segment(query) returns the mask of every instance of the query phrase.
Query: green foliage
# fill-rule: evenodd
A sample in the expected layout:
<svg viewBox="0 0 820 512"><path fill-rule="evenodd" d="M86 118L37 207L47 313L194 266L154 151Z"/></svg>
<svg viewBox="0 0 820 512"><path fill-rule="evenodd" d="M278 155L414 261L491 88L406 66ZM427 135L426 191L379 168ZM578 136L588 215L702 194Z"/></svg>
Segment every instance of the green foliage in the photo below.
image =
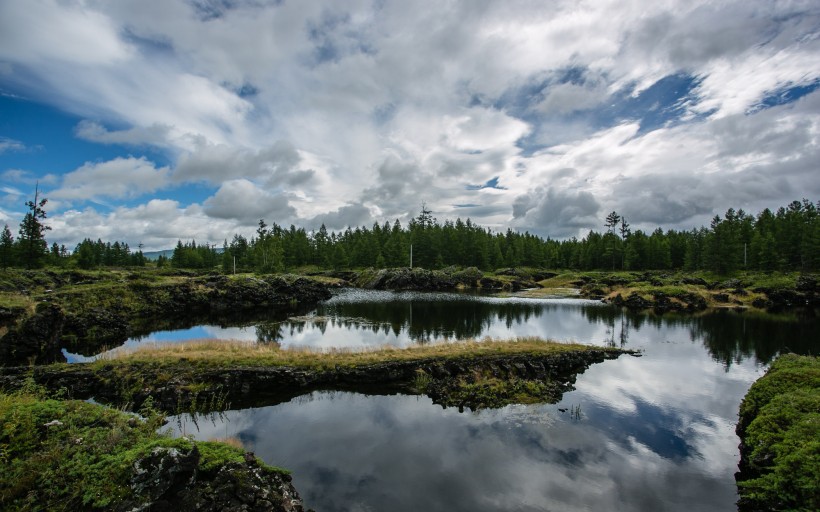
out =
<svg viewBox="0 0 820 512"><path fill-rule="evenodd" d="M104 243L98 239L95 243L89 239L85 239L75 248L72 259L76 262L77 266L82 269L89 269L104 266L108 267L145 266L146 260L141 250L135 253L132 253L128 244L124 242Z"/></svg>
<svg viewBox="0 0 820 512"><path fill-rule="evenodd" d="M186 438L174 439L156 432L165 420L150 407L150 402L141 409L142 418L104 407L80 401L64 401L42 398L26 393L0 394L0 508L4 510L84 510L107 509L132 496L134 491L130 485L134 462L148 455L155 447L171 447L188 450L193 446ZM213 442L196 443L200 453L199 471L209 472L227 463L244 461L244 452L240 449ZM262 466L269 471L282 471L276 468Z"/></svg>
<svg viewBox="0 0 820 512"><path fill-rule="evenodd" d="M47 199L39 199L39 194L36 189L34 201L29 201L25 203L29 210L20 224L18 242L18 256L21 264L27 268L38 268L43 265L46 256L48 252L48 247L45 237L45 232L52 228L43 223L46 217L46 213L44 209Z"/></svg>
<svg viewBox="0 0 820 512"><path fill-rule="evenodd" d="M820 510L820 495L817 482L820 482L820 358L808 356L784 355L775 361L765 376L755 382L741 404L738 430L744 445L748 450L744 460L752 477L738 482L741 500L749 509L786 510Z"/></svg>

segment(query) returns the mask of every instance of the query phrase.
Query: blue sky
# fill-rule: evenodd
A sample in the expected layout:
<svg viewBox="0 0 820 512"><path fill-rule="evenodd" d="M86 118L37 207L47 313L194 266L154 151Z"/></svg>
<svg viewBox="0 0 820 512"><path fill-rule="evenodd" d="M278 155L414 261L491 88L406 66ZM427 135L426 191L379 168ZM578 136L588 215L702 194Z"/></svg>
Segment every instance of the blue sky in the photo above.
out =
<svg viewBox="0 0 820 512"><path fill-rule="evenodd" d="M732 207L754 212L820 196L818 122L820 102L820 8L816 1L776 2L710 1L676 2L478 2L129 0L114 2L38 0L10 0L0 3L0 220L15 231L37 182L49 201L49 240L72 246L85 237L141 243L149 250L172 247L179 238L218 243L236 233L252 234L259 219L313 229L324 223L331 229L413 218L424 201L439 220L460 216L497 229L515 228L557 238L583 235L590 229L601 230L606 213L618 210L636 228L692 228Z"/></svg>

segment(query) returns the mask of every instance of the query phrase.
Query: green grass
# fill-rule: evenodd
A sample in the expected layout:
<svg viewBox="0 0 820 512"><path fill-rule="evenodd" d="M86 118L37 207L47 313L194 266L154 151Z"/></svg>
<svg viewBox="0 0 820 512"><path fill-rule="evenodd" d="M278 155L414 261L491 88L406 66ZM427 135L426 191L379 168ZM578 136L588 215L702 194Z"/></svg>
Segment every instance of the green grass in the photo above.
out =
<svg viewBox="0 0 820 512"><path fill-rule="evenodd" d="M168 435L156 433L164 419L146 408L146 418L140 418L112 409L80 401L65 401L41 397L30 392L0 395L0 510L82 510L107 509L133 496L134 491L130 485L134 463L158 446L190 451L194 442L184 438L173 439ZM243 462L244 450L226 444L209 442L195 442L200 454L198 471L209 472L229 462ZM281 471L276 468L262 465L266 471Z"/></svg>
<svg viewBox="0 0 820 512"><path fill-rule="evenodd" d="M738 432L747 451L746 462L753 477L738 482L742 509L757 510L820 510L820 417L820 357L783 355L775 361L766 375L753 384L741 404Z"/></svg>

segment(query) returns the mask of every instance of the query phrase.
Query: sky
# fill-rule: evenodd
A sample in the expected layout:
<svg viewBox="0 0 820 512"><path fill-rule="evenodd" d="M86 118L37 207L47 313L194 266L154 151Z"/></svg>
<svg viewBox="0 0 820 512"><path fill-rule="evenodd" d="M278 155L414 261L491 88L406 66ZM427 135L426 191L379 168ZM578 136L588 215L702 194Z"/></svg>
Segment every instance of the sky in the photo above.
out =
<svg viewBox="0 0 820 512"><path fill-rule="evenodd" d="M252 235L259 221L314 230L324 223L331 230L414 218L424 203L439 221L461 217L496 230L517 229L560 240L604 229L605 215L616 210L636 229L692 229L732 207L755 213L803 199L820 200L820 2L811 1L667 1L659 0L477 1L55 0L0 0L0 220L15 233L37 186L48 202L48 241L72 247L84 238L124 241L151 250L172 248L178 239L221 244L235 234Z"/></svg>

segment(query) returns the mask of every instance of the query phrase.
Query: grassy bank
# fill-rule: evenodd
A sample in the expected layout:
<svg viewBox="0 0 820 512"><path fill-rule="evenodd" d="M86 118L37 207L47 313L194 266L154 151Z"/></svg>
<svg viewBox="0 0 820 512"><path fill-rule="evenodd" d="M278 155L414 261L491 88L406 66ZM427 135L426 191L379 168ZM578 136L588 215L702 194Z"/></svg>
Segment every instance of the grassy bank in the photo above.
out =
<svg viewBox="0 0 820 512"><path fill-rule="evenodd" d="M126 350L114 351L110 357L89 364L93 368L112 366L126 366L135 364L176 365L180 360L202 367L283 366L323 370L339 367L352 367L391 362L419 361L433 359L442 360L459 358L476 359L489 356L546 355L603 349L586 345L554 342L532 337L523 337L510 340L472 340L424 345L415 345L404 348L386 346L374 348L313 350L307 349L282 349L275 345L239 341L197 340L181 343L149 344Z"/></svg>
<svg viewBox="0 0 820 512"><path fill-rule="evenodd" d="M796 272L737 272L730 275L720 275L709 272L645 271L589 272L559 271L548 277L537 282L539 288L520 293L529 297L569 295L568 290L577 290L582 297L600 299L616 303L618 295L623 299L634 296L651 305L658 305L659 298L673 308L692 309L691 304L710 308L735 307L764 309L776 306L799 306L802 299L817 297L817 276L803 276ZM783 304L783 293L790 300L795 304ZM809 286L801 290L801 282Z"/></svg>
<svg viewBox="0 0 820 512"><path fill-rule="evenodd" d="M391 347L369 350L330 350L318 352L303 350L280 349L275 346L236 342L203 341L147 347L117 354L92 363L51 365L0 369L0 383L10 389L18 389L28 378L53 390L64 389L71 397L92 398L108 403L138 407L148 400L165 412L207 412L232 407L251 407L276 404L317 389L330 389L369 392L426 394L442 405L473 408L500 407L509 403L551 402L572 386L577 375L593 364L631 352L612 348L550 342L534 338L522 338L508 341L487 340L437 344L400 349Z"/></svg>
<svg viewBox="0 0 820 512"><path fill-rule="evenodd" d="M266 465L256 460L248 461L243 449L216 442L198 442L156 433L165 420L150 408L144 408L140 417L86 402L48 398L31 391L0 395L0 507L4 510L122 510L142 507L163 500L173 504L179 493L173 487L182 476L190 487L183 492L184 498L192 500L213 498L205 488L226 466L236 470L235 479L246 478L248 485L290 481L283 470ZM246 484L234 483L233 494Z"/></svg>
<svg viewBox="0 0 820 512"><path fill-rule="evenodd" d="M820 510L820 357L789 355L780 356L771 366L766 375L754 383L741 403L737 432L741 439L741 471L737 474L740 510Z"/></svg>

